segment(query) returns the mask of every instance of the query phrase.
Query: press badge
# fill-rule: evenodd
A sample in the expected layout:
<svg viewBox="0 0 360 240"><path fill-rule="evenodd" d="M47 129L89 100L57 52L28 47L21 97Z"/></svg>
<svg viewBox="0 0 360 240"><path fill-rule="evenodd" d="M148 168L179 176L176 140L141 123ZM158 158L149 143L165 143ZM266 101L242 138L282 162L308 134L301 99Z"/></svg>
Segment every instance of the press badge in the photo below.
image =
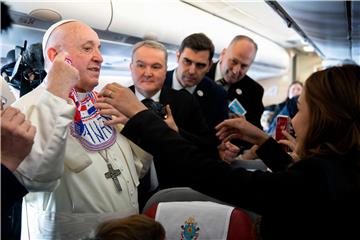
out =
<svg viewBox="0 0 360 240"><path fill-rule="evenodd" d="M241 105L239 101L235 98L234 100L230 102L228 106L231 112L232 112L240 116L244 116L246 113L247 112L245 108Z"/></svg>

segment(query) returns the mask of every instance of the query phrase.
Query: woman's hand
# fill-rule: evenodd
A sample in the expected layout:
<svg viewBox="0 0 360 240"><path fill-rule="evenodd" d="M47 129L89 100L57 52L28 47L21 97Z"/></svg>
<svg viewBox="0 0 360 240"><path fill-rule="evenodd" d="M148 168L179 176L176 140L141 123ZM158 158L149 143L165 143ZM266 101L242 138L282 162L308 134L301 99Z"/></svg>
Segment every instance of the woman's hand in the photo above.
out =
<svg viewBox="0 0 360 240"><path fill-rule="evenodd" d="M111 125L113 126L119 124L126 124L126 123L128 120L128 118L115 108L111 105L105 102L103 97L99 97L96 102L95 105L101 115L110 116L111 116L111 119L107 121L104 121L104 124L107 125Z"/></svg>
<svg viewBox="0 0 360 240"><path fill-rule="evenodd" d="M260 145L264 143L269 137L266 133L261 130L247 121L242 117L230 119L225 120L214 128L217 130L216 136L223 142L229 141L233 139L239 139L253 144Z"/></svg>
<svg viewBox="0 0 360 240"><path fill-rule="evenodd" d="M297 144L296 139L290 134L286 131L282 131L283 135L287 138L285 139L280 140L277 142L288 147L292 151L288 154L290 154L294 161L295 162L299 160L299 157L297 153L296 154Z"/></svg>
<svg viewBox="0 0 360 240"><path fill-rule="evenodd" d="M172 113L169 105L166 105L166 119L164 120L168 126L172 129L177 132L179 132L179 130L172 115Z"/></svg>
<svg viewBox="0 0 360 240"><path fill-rule="evenodd" d="M233 144L228 141L226 142L222 142L218 147L218 152L221 159L225 162L229 163L229 164L236 160L236 158L240 151L240 148L239 148Z"/></svg>
<svg viewBox="0 0 360 240"><path fill-rule="evenodd" d="M139 101L133 92L128 88L120 85L116 83L112 83L106 85L100 92L98 95L99 96L98 103L106 103L110 105L124 116L130 118L135 115L139 112L147 109L145 105ZM95 107L100 108L96 104Z"/></svg>

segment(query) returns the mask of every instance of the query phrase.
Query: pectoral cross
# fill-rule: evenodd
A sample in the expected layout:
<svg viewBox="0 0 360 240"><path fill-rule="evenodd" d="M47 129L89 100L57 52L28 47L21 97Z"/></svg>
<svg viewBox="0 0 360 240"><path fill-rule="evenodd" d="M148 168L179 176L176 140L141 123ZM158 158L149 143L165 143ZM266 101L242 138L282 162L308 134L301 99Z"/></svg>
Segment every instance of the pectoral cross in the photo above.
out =
<svg viewBox="0 0 360 240"><path fill-rule="evenodd" d="M109 170L109 172L107 172L104 174L107 179L111 178L113 181L118 192L121 192L122 190L120 183L118 179L118 177L121 173L122 172L118 169L113 169L112 165L109 163L107 163L107 166Z"/></svg>

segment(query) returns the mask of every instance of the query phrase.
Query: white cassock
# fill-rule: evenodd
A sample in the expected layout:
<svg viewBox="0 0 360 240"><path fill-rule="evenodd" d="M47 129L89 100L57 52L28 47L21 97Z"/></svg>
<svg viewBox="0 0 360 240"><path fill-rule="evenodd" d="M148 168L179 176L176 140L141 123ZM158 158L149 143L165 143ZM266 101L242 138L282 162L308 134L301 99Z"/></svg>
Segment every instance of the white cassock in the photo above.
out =
<svg viewBox="0 0 360 240"><path fill-rule="evenodd" d="M70 126L73 120L75 111L75 104L70 98L68 102L54 95L47 91L44 83L14 103L14 107L18 107L36 127L37 131L31 153L21 164L15 173L17 177L26 187L30 192L23 200L21 239L78 239L85 236L99 223L106 219L116 217L123 217L138 213L137 187L139 183L139 178L149 167L152 157L127 139L118 132L116 134L115 143L105 150L100 151L88 151L75 137L70 134ZM104 177L109 170L105 158L106 156L113 169L119 169L121 173L117 178L123 191L118 191L113 179Z"/></svg>

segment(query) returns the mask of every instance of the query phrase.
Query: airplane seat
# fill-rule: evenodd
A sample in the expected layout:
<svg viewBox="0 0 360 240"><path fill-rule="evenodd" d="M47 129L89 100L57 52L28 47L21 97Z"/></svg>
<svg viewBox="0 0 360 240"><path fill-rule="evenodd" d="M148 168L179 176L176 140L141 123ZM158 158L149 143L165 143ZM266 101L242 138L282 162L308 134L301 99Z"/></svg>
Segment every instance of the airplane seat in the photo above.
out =
<svg viewBox="0 0 360 240"><path fill-rule="evenodd" d="M196 191L190 188L172 188L162 190L156 193L149 199L144 208L142 213L160 222L165 228L167 239L197 239L190 236L202 239L225 239L229 240L238 239L257 239L257 228L253 216L249 215L247 211L241 209L230 205Z"/></svg>

